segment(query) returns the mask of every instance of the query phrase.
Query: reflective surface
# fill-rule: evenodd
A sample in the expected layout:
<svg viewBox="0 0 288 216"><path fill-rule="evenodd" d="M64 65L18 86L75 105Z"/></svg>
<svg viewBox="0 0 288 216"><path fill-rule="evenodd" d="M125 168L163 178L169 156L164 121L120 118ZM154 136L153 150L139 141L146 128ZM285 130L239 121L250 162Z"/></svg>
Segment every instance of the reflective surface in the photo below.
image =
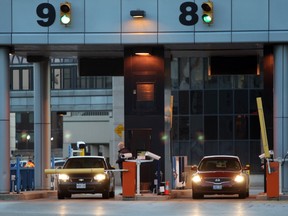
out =
<svg viewBox="0 0 288 216"><path fill-rule="evenodd" d="M57 215L61 216L72 215L79 215L84 216L88 215L107 216L145 216L153 215L157 216L161 215L166 216L224 216L228 215L239 216L258 216L269 215L286 216L288 211L287 200L280 201L274 200L256 200L255 195L260 192L252 190L250 197L244 200L229 196L231 197L212 196L204 200L194 200L189 197L178 199L172 199L164 201L158 201L154 200L148 201L123 201L118 194L116 199L103 200L100 195L75 195L72 199L62 200L57 200L56 196L51 198L43 199L16 201L0 201L0 215L11 216L40 216L53 216Z"/></svg>

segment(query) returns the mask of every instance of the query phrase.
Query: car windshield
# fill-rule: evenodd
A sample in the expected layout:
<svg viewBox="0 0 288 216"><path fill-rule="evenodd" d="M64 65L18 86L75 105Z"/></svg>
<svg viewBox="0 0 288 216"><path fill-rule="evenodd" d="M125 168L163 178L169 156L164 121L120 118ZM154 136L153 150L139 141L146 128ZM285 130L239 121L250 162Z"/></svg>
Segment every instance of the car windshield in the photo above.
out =
<svg viewBox="0 0 288 216"><path fill-rule="evenodd" d="M228 159L210 158L208 159L204 159L200 164L198 170L201 171L239 171L241 168L241 166L238 160L236 159L230 158Z"/></svg>
<svg viewBox="0 0 288 216"><path fill-rule="evenodd" d="M67 169L74 168L104 168L105 170L105 163L103 159L101 158L70 158L66 163L63 168Z"/></svg>

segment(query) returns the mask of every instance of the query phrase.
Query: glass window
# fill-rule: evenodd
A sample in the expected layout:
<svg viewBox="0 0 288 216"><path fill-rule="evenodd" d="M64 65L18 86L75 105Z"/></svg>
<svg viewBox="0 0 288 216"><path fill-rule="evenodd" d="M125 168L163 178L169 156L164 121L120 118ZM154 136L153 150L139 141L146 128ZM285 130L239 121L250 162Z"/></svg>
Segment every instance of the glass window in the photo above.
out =
<svg viewBox="0 0 288 216"><path fill-rule="evenodd" d="M172 147L172 156L179 156L180 154L180 147L179 142L175 141L174 140Z"/></svg>
<svg viewBox="0 0 288 216"><path fill-rule="evenodd" d="M209 74L205 73L205 89L217 89L218 87L218 82L217 77L219 76L209 76L207 75Z"/></svg>
<svg viewBox="0 0 288 216"><path fill-rule="evenodd" d="M231 89L233 85L233 81L232 76L228 75L226 76L218 76L219 84L219 89Z"/></svg>
<svg viewBox="0 0 288 216"><path fill-rule="evenodd" d="M237 115L235 118L235 139L248 139L248 119L246 115Z"/></svg>
<svg viewBox="0 0 288 216"><path fill-rule="evenodd" d="M179 85L178 87L179 79L178 63L178 58L174 58L171 62L171 81L172 89L178 89Z"/></svg>
<svg viewBox="0 0 288 216"><path fill-rule="evenodd" d="M179 89L182 90L188 90L191 88L189 87L190 81L190 69L189 58L181 58L180 61L180 78Z"/></svg>
<svg viewBox="0 0 288 216"><path fill-rule="evenodd" d="M20 90L20 71L17 69L13 69L12 72L12 80L13 84L12 86L12 90Z"/></svg>
<svg viewBox="0 0 288 216"><path fill-rule="evenodd" d="M22 121L22 117L21 113L17 112L16 113L16 123L21 123Z"/></svg>
<svg viewBox="0 0 288 216"><path fill-rule="evenodd" d="M250 118L250 139L258 139L262 138L260 137L261 133L260 129L259 116L257 115L251 115Z"/></svg>
<svg viewBox="0 0 288 216"><path fill-rule="evenodd" d="M191 116L190 119L190 130L191 134L190 136L192 140L196 140L200 142L203 142L204 138L203 130L204 132L203 125L203 117L202 115L198 115L196 116Z"/></svg>
<svg viewBox="0 0 288 216"><path fill-rule="evenodd" d="M190 58L191 72L190 70L191 82L191 88L194 89L203 89L203 74L204 70L203 65L203 58L198 57L196 58Z"/></svg>
<svg viewBox="0 0 288 216"><path fill-rule="evenodd" d="M224 140L226 140L233 139L233 116L219 116L219 139Z"/></svg>
<svg viewBox="0 0 288 216"><path fill-rule="evenodd" d="M212 155L219 154L218 143L217 141L205 141L204 148L204 154L207 155Z"/></svg>
<svg viewBox="0 0 288 216"><path fill-rule="evenodd" d="M190 151L188 155L188 163L191 164L198 164L204 155L204 146L203 142L194 141L193 140L191 144L190 142Z"/></svg>
<svg viewBox="0 0 288 216"><path fill-rule="evenodd" d="M219 154L227 154L234 155L234 144L233 140L229 140L231 141L219 141Z"/></svg>
<svg viewBox="0 0 288 216"><path fill-rule="evenodd" d="M27 69L23 69L22 72L22 78L23 76L22 81L22 89L25 90L29 90L30 88L29 89L30 79L30 71Z"/></svg>
<svg viewBox="0 0 288 216"><path fill-rule="evenodd" d="M172 136L173 140L179 140L178 125L179 122L177 121L179 120L178 116L173 116L173 121L172 132Z"/></svg>
<svg viewBox="0 0 288 216"><path fill-rule="evenodd" d="M208 91L204 91L204 113L207 114L218 114L218 104L217 91L207 90Z"/></svg>
<svg viewBox="0 0 288 216"><path fill-rule="evenodd" d="M249 78L249 87L253 89L262 89L263 87L263 72L259 75L251 75L247 78Z"/></svg>
<svg viewBox="0 0 288 216"><path fill-rule="evenodd" d="M217 116L205 116L204 119L204 134L205 140L217 140L218 138L218 125Z"/></svg>
<svg viewBox="0 0 288 216"><path fill-rule="evenodd" d="M62 85L61 84L62 79L61 74L61 70L58 68L54 68L52 69L52 73L51 82L52 80L51 88L54 89L61 89Z"/></svg>
<svg viewBox="0 0 288 216"><path fill-rule="evenodd" d="M32 90L33 88L33 81L32 68L23 68L25 67L18 69L12 68L11 71L11 90Z"/></svg>
<svg viewBox="0 0 288 216"><path fill-rule="evenodd" d="M247 114L248 112L248 91L246 90L236 90L235 93L235 97L234 95L235 99L234 101L235 105L235 113L238 114Z"/></svg>
<svg viewBox="0 0 288 216"><path fill-rule="evenodd" d="M191 110L191 114L202 114L203 112L203 95L202 91L191 91L190 94L191 100L190 100L191 102L191 106L190 104Z"/></svg>
<svg viewBox="0 0 288 216"><path fill-rule="evenodd" d="M219 113L222 114L232 114L233 112L233 91L229 90L220 90L219 93Z"/></svg>
<svg viewBox="0 0 288 216"><path fill-rule="evenodd" d="M189 117L187 116L183 117L179 117L179 140L189 140Z"/></svg>
<svg viewBox="0 0 288 216"><path fill-rule="evenodd" d="M237 89L243 89L248 87L248 75L236 75L234 76L235 80L235 83L234 81L235 86L233 86Z"/></svg>
<svg viewBox="0 0 288 216"><path fill-rule="evenodd" d="M180 142L179 145L179 155L182 156L188 156L190 154L191 150L191 146L189 142Z"/></svg>
<svg viewBox="0 0 288 216"><path fill-rule="evenodd" d="M242 141L235 141L235 155L239 157L242 163L242 165L249 164L250 159L250 155L249 142L248 140L244 140ZM260 159L259 160L260 162Z"/></svg>
<svg viewBox="0 0 288 216"><path fill-rule="evenodd" d="M179 114L189 114L189 91L179 91Z"/></svg>
<svg viewBox="0 0 288 216"><path fill-rule="evenodd" d="M70 68L64 68L63 71L63 89L71 89L72 87L71 82L72 84L71 74L71 70L68 69Z"/></svg>

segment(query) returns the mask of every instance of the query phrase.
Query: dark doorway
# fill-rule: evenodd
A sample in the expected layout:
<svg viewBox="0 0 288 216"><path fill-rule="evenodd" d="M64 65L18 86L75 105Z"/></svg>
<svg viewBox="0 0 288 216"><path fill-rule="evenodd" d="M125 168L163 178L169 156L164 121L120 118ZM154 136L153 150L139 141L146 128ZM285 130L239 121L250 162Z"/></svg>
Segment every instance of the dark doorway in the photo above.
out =
<svg viewBox="0 0 288 216"><path fill-rule="evenodd" d="M152 151L151 149L151 145L152 129L133 129L131 130L127 130L128 134L128 136L126 142L126 147L132 152L133 156L133 157L137 158L137 156L143 152L148 151ZM147 163L141 163L140 176L141 185L148 183L151 183L151 179L153 179L154 174L150 171L153 170L153 163L149 162Z"/></svg>
<svg viewBox="0 0 288 216"><path fill-rule="evenodd" d="M133 156L133 157L137 157L137 154L142 151L151 151L151 135L152 129L133 129L127 131L129 135L128 138L128 140L126 140L126 147L132 152Z"/></svg>

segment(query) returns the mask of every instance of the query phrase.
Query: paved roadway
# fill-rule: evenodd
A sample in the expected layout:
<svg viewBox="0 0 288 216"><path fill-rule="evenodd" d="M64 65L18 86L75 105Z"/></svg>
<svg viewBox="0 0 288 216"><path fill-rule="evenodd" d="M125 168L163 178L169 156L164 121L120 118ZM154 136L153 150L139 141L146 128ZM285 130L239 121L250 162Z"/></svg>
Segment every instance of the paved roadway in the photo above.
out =
<svg viewBox="0 0 288 216"><path fill-rule="evenodd" d="M282 216L287 216L288 212L288 200L276 201L278 200L256 200L255 196L251 196L245 200L231 197L227 198L219 197L208 198L201 200L194 200L190 198L183 198L158 201L153 200L147 201L142 201L138 200L134 201L126 201L115 199L104 200L99 196L86 195L86 196L81 195L70 199L58 200L55 196L43 199L12 201L0 201L0 216L58 216L65 216L69 215L74 216L86 216L90 215L103 216L166 216L231 216Z"/></svg>

